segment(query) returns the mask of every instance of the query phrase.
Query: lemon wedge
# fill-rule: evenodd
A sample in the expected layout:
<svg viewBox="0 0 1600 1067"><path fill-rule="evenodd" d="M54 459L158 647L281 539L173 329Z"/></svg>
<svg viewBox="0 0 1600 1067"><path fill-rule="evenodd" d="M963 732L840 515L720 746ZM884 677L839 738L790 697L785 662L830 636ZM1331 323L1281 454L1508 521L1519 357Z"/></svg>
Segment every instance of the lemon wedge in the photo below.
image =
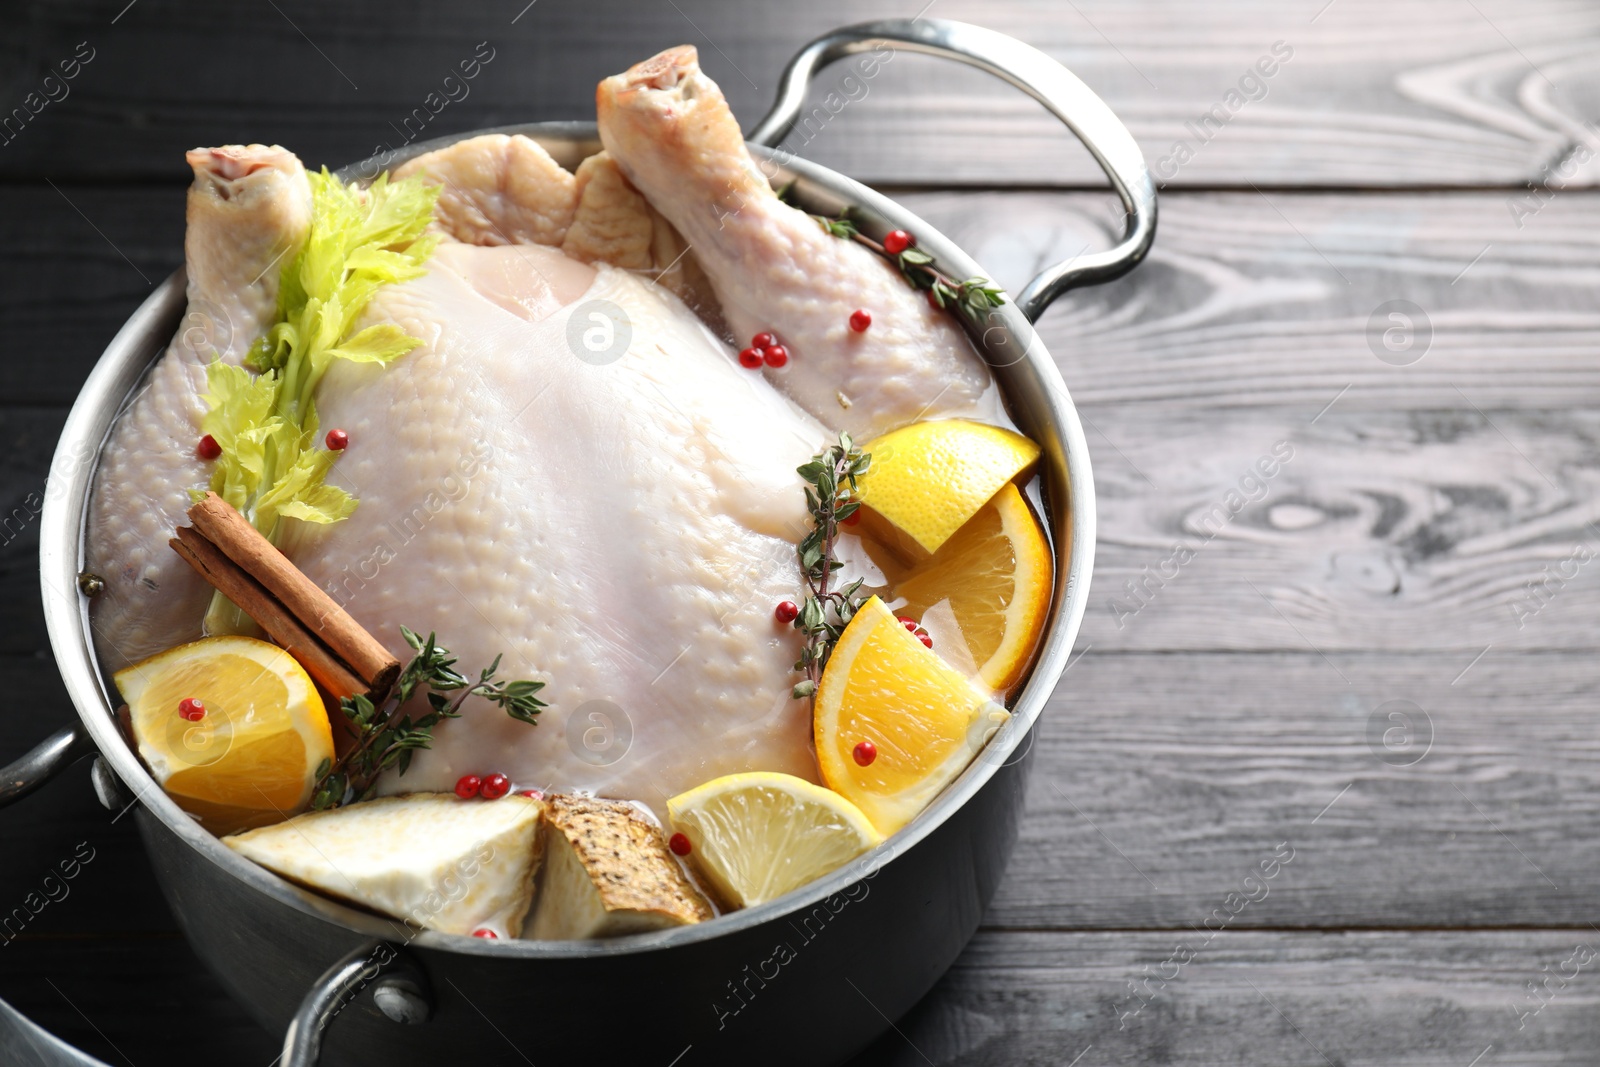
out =
<svg viewBox="0 0 1600 1067"><path fill-rule="evenodd" d="M178 804L217 834L287 819L308 804L319 764L334 757L331 730L322 700L308 675L294 658L275 645L245 636L210 637L173 648L115 673L114 682L128 706L130 723L139 753L157 782Z"/></svg>
<svg viewBox="0 0 1600 1067"><path fill-rule="evenodd" d="M1024 496L1013 484L1006 484L929 559L911 568L893 584L895 593L906 600L902 613L920 619L938 605L948 604L975 663L981 683L991 691L1006 692L1018 682L1025 671L1045 625L1051 597L1053 567L1049 543Z"/></svg>
<svg viewBox="0 0 1600 1067"><path fill-rule="evenodd" d="M925 553L934 553L1005 485L1031 471L1041 454L1038 444L1012 431L968 420L955 419L917 423L888 433L862 447L871 457L871 465L858 484L861 503Z"/></svg>
<svg viewBox="0 0 1600 1067"><path fill-rule="evenodd" d="M772 772L751 772L720 777L668 800L668 815L675 830L688 838L690 861L731 907L747 907L775 899L824 875L878 844L882 837L857 807L836 793L790 775Z"/></svg>
<svg viewBox="0 0 1600 1067"><path fill-rule="evenodd" d="M972 761L992 733L1010 717L1007 711L908 632L877 596L864 603L845 629L830 658L816 694L813 730L823 782L857 806L881 834L889 835L906 824Z"/></svg>

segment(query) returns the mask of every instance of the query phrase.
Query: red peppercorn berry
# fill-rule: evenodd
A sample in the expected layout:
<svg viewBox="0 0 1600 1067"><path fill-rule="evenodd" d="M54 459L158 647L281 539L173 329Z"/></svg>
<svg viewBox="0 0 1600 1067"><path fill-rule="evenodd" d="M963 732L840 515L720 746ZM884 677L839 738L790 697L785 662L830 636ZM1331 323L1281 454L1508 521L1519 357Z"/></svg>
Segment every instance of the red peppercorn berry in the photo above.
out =
<svg viewBox="0 0 1600 1067"><path fill-rule="evenodd" d="M543 794L541 790L535 789L520 790L516 795L536 800L543 799Z"/></svg>
<svg viewBox="0 0 1600 1067"><path fill-rule="evenodd" d="M325 444L328 449L337 451L345 449L349 443L349 435L345 430L334 428L325 435Z"/></svg>
<svg viewBox="0 0 1600 1067"><path fill-rule="evenodd" d="M856 510L840 520L841 524L847 526L854 526L860 523L862 519L862 513L858 507Z"/></svg>
<svg viewBox="0 0 1600 1067"><path fill-rule="evenodd" d="M222 455L222 448L212 435L206 434L197 442L196 453L199 458L207 461L214 460Z"/></svg>
<svg viewBox="0 0 1600 1067"><path fill-rule="evenodd" d="M741 366L750 369L759 368L763 362L763 349L751 347L742 350L738 356Z"/></svg>
<svg viewBox="0 0 1600 1067"><path fill-rule="evenodd" d="M473 931L472 936L476 938L489 939L489 940L498 939L498 934L493 930L486 928L479 928Z"/></svg>
<svg viewBox="0 0 1600 1067"><path fill-rule="evenodd" d="M924 644L930 650L933 646L932 639L917 621L911 618L897 616L897 621L909 632Z"/></svg>
<svg viewBox="0 0 1600 1067"><path fill-rule="evenodd" d="M762 354L767 366L775 368L783 367L788 362L789 353L786 347L782 345L773 345L764 349Z"/></svg>
<svg viewBox="0 0 1600 1067"><path fill-rule="evenodd" d="M487 800L493 800L505 796L510 790L510 780L505 774L496 772L483 778L478 795Z"/></svg>
<svg viewBox="0 0 1600 1067"><path fill-rule="evenodd" d="M751 347L761 350L777 344L777 340L774 334L770 332L762 332L755 335L751 341Z"/></svg>
<svg viewBox="0 0 1600 1067"><path fill-rule="evenodd" d="M926 295L927 301L930 307L936 310L942 310L943 305L940 302L938 297L933 289L928 289Z"/></svg>
<svg viewBox="0 0 1600 1067"><path fill-rule="evenodd" d="M462 799L468 799L478 796L483 785L483 781L478 775L468 774L459 778L455 785L455 794Z"/></svg>
<svg viewBox="0 0 1600 1067"><path fill-rule="evenodd" d="M872 325L872 317L870 312L865 309L857 309L849 316L849 326L851 330L858 333L864 332Z"/></svg>
<svg viewBox="0 0 1600 1067"><path fill-rule="evenodd" d="M906 231L897 229L889 232L883 240L883 246L886 252L892 255L899 255L909 247L914 246L916 242L914 237Z"/></svg>
<svg viewBox="0 0 1600 1067"><path fill-rule="evenodd" d="M785 624L793 622L799 615L800 609L794 602L786 600L778 604L774 610L774 615L778 622Z"/></svg>
<svg viewBox="0 0 1600 1067"><path fill-rule="evenodd" d="M852 752L853 758L857 764L864 767L873 763L877 755L876 745L869 741L861 741L856 744Z"/></svg>
<svg viewBox="0 0 1600 1067"><path fill-rule="evenodd" d="M192 698L184 698L179 702L178 711L179 716L188 721L199 721L204 718L206 711L204 704L200 700Z"/></svg>
<svg viewBox="0 0 1600 1067"><path fill-rule="evenodd" d="M672 852L680 857L689 855L692 850L692 844L685 834L680 832L673 834L669 840L669 846Z"/></svg>

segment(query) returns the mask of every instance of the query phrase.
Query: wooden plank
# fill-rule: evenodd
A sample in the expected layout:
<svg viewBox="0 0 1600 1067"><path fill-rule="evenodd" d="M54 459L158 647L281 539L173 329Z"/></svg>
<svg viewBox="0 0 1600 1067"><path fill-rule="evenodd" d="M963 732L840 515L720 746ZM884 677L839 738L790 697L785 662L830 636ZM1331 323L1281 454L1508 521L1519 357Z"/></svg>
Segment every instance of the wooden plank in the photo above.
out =
<svg viewBox="0 0 1600 1067"><path fill-rule="evenodd" d="M1019 845L986 922L1010 928L1290 927L1586 925L1600 884L1600 741L1595 730L1593 656L1588 653L1473 655L1107 654L1093 647L1072 666L1044 714ZM1293 859L1271 867L1279 847ZM1243 907L1233 894L1260 898ZM1263 862L1278 873L1263 879Z"/></svg>
<svg viewBox="0 0 1600 1067"><path fill-rule="evenodd" d="M767 109L782 65L803 41L843 23L914 14L893 0L853 0L764 8L757 19L727 0L638 5L615 0L581 5L453 4L445 14L355 2L212 5L144 0L128 12L119 0L67 6L35 2L16 15L29 28L0 44L10 78L0 102L7 113L33 93L39 112L0 147L0 176L176 177L185 151L199 142L280 141L314 163L341 164L406 137L406 118L429 135L539 118L592 118L592 88L599 79L668 45L694 43L748 126ZM1177 0L1090 0L1052 8L1013 0L945 0L929 15L980 23L1030 42L1070 66L1126 120L1160 180L1177 184L1285 185L1506 184L1541 181L1585 143L1589 160L1561 180L1594 180L1597 10L1580 0L1485 0L1465 6L1434 0L1345 0L1287 5L1248 0L1197 5ZM978 73L905 56L873 80L851 84L827 73L813 104L842 89L802 153L867 180L941 184L1100 184L1093 162L1033 102ZM66 86L42 81L82 43L94 56ZM443 83L482 41L494 57L469 83ZM1264 61L1273 77L1251 80L1251 70Z"/></svg>
<svg viewBox="0 0 1600 1067"><path fill-rule="evenodd" d="M1337 408L1483 410L1591 408L1600 397L1600 310L1592 296L1600 280L1600 195L1576 191L1558 194L1535 215L1512 216L1521 194L1501 191L1446 194L1168 194L1163 199L1156 243L1147 261L1121 280L1063 296L1040 323L1041 335L1079 405L1167 403L1211 410L1280 405L1301 408L1307 421L1344 391ZM1118 228L1111 197L1055 194L977 195L953 192L908 195L904 203L967 250L1010 291L1018 291L1041 266L1109 245L1108 233ZM1390 301L1411 301L1411 325L1390 318Z"/></svg>
<svg viewBox="0 0 1600 1067"><path fill-rule="evenodd" d="M147 188L131 187L22 186L5 189L9 209L0 214L0 319L7 337L7 358L0 360L0 396L7 405L69 405L100 354L128 317L161 281L183 262L185 187L174 184Z"/></svg>
<svg viewBox="0 0 1600 1067"><path fill-rule="evenodd" d="M7 656L18 657L17 669L41 676L29 682L60 690L48 649L39 590L39 523L45 499L51 491L49 478L54 450L67 412L59 408L0 408L0 446L7 460L0 467L0 602L7 606L6 621L0 628L0 662ZM64 693L59 694L59 701L65 703Z"/></svg>
<svg viewBox="0 0 1600 1067"><path fill-rule="evenodd" d="M1194 1065L1274 1064L1289 1067L1486 1067L1493 1064L1574 1064L1590 1062L1600 1036L1600 984L1595 974L1600 935L1589 930L1488 933L1221 934L1202 949L1199 936L1126 932L1075 934L982 932L936 990L856 1062L891 1067L923 1067L927 1064ZM1518 1016L1539 1006L1526 989L1549 976L1555 994L1537 1015ZM1169 963L1181 945L1196 954L1186 963Z"/></svg>
<svg viewBox="0 0 1600 1067"><path fill-rule="evenodd" d="M1278 650L1442 650L1461 665L1489 645L1501 656L1518 649L1592 647L1600 612L1595 593L1600 554L1600 456L1593 447L1600 421L1591 411L1478 411L1459 407L1408 412L1362 410L1347 396L1313 424L1307 409L1178 409L1169 404L1089 407L1100 533L1083 641L1103 651L1189 649Z"/></svg>

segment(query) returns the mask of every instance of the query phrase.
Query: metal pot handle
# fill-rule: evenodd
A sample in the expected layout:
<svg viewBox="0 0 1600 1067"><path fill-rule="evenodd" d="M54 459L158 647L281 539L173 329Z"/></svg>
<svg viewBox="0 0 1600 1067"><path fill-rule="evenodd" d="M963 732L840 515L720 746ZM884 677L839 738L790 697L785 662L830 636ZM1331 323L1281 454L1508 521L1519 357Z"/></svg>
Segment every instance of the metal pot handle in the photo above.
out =
<svg viewBox="0 0 1600 1067"><path fill-rule="evenodd" d="M74 724L60 729L15 761L0 770L0 807L4 807L34 792L78 760L93 751L93 745L79 725Z"/></svg>
<svg viewBox="0 0 1600 1067"><path fill-rule="evenodd" d="M1126 220L1122 241L1106 251L1074 257L1043 269L1016 298L1016 305L1032 323L1058 295L1075 286L1107 282L1129 271L1144 258L1154 238L1157 214L1155 187L1139 147L1123 124L1101 99L1061 64L1033 47L998 32L951 20L917 18L868 22L835 30L808 43L786 66L774 105L749 136L750 142L774 148L798 122L808 86L821 68L839 59L886 45L916 53L955 60L993 74L1032 96L1056 116L1076 135L1103 169L1125 206Z"/></svg>
<svg viewBox="0 0 1600 1067"><path fill-rule="evenodd" d="M336 1016L369 984L374 982L373 997L383 1015L398 1023L419 1024L427 1020L432 1010L430 985L420 966L400 947L384 941L366 942L337 961L315 981L302 1000L286 1031L281 1059L282 1067L315 1067L320 1056L323 1033Z"/></svg>

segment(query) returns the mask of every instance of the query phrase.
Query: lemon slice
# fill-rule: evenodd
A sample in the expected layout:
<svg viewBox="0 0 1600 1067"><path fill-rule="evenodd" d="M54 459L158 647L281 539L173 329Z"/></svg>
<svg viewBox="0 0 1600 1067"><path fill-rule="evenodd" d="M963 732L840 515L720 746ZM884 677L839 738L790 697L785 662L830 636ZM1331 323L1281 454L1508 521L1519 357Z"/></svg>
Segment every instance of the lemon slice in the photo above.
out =
<svg viewBox="0 0 1600 1067"><path fill-rule="evenodd" d="M833 651L816 694L814 727L817 755L825 784L858 806L879 832L889 835L906 824L973 760L992 732L1009 719L1009 713L912 635L875 596L854 615Z"/></svg>
<svg viewBox="0 0 1600 1067"><path fill-rule="evenodd" d="M1040 455L1039 446L1020 434L994 426L958 419L917 423L883 435L862 448L871 455L871 465L859 484L860 502L925 553L934 553L1005 485L1032 470Z"/></svg>
<svg viewBox="0 0 1600 1067"><path fill-rule="evenodd" d="M306 672L287 652L269 643L244 636L210 637L168 650L114 674L115 684L128 705L131 728L141 757L168 795L217 834L287 819L308 804L319 764L333 756L331 728L321 699ZM180 715L180 703L199 700L205 712L194 720Z"/></svg>
<svg viewBox="0 0 1600 1067"><path fill-rule="evenodd" d="M1048 540L1022 493L1008 483L928 560L913 567L894 584L895 593L907 601L901 612L920 619L938 605L947 602L977 667L980 682L992 691L1007 691L1016 684L1026 669L1045 624L1051 596L1053 566Z"/></svg>
<svg viewBox="0 0 1600 1067"><path fill-rule="evenodd" d="M858 808L840 795L790 775L772 772L755 772L722 776L668 800L670 823L690 841L690 860L730 907L747 907L775 899L830 872L879 843L882 837Z"/></svg>

